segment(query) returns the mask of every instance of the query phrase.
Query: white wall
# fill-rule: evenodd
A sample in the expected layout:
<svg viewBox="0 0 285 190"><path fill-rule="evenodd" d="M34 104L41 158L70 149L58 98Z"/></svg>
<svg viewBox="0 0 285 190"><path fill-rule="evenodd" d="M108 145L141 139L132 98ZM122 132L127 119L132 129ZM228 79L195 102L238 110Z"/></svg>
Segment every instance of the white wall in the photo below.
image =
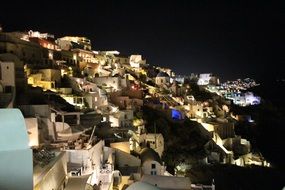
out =
<svg viewBox="0 0 285 190"><path fill-rule="evenodd" d="M101 166L102 160L104 142L101 140L94 146L91 149L87 150L66 150L68 157L68 162L70 163L79 164L83 164L84 167L86 167L86 170L92 169L93 166L95 168L93 169L99 170Z"/></svg>
<svg viewBox="0 0 285 190"><path fill-rule="evenodd" d="M0 73L1 78L0 76L0 82L5 86L15 86L15 72L14 63L12 62L1 62L0 60L0 68L1 66L0 70L1 74Z"/></svg>
<svg viewBox="0 0 285 190"><path fill-rule="evenodd" d="M156 175L163 175L164 171L164 167L162 166L161 165L159 162L152 160L148 160L144 162L142 166L142 170L143 174L153 175L152 174L152 172L155 171L156 173ZM152 168L152 164L155 164L155 168L153 170Z"/></svg>
<svg viewBox="0 0 285 190"><path fill-rule="evenodd" d="M122 88L125 88L127 86L126 79L122 79L119 77L95 77L94 79L93 77L93 82L98 85L103 86L101 85L105 84L109 87L113 87L113 90L118 90Z"/></svg>
<svg viewBox="0 0 285 190"><path fill-rule="evenodd" d="M50 165L46 166L48 168L47 169L42 171L44 172L40 174L41 181L40 179L37 184L34 180L34 189L44 190L51 189L49 190L56 189L54 190L59 189L63 187L63 185L65 182L67 174L67 158L65 152L61 152L55 159L56 159L54 163L54 161L51 161L51 167Z"/></svg>
<svg viewBox="0 0 285 190"><path fill-rule="evenodd" d="M43 74L42 77L43 77L42 80L49 81L55 81L59 83L61 80L61 72L60 70L52 69L42 69L38 71Z"/></svg>
<svg viewBox="0 0 285 190"><path fill-rule="evenodd" d="M150 148L154 149L159 155L161 157L164 151L164 139L162 135L163 134L147 134L145 138L146 142L149 142L150 146Z"/></svg>
<svg viewBox="0 0 285 190"><path fill-rule="evenodd" d="M165 85L169 83L170 81L169 77L156 77L155 80L156 85L160 85L158 86L162 85Z"/></svg>
<svg viewBox="0 0 285 190"><path fill-rule="evenodd" d="M29 146L32 147L38 147L39 145L39 138L38 123L37 118L25 118L26 127L28 132L29 140Z"/></svg>

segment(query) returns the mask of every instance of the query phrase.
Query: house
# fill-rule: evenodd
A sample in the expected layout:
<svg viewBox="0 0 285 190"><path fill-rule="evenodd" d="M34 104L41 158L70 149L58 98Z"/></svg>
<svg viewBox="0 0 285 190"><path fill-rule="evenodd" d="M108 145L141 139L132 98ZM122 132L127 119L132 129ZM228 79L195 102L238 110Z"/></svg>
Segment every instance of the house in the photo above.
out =
<svg viewBox="0 0 285 190"><path fill-rule="evenodd" d="M40 69L37 73L33 74L30 74L28 77L28 84L32 85L33 86L37 86L42 88L46 90L55 90L56 86L56 85L60 85L61 81L61 72L60 70L52 69Z"/></svg>
<svg viewBox="0 0 285 190"><path fill-rule="evenodd" d="M1 62L0 60L0 107L8 107L13 108L14 100L15 102L16 88L15 68L13 62Z"/></svg>
<svg viewBox="0 0 285 190"><path fill-rule="evenodd" d="M131 55L129 59L130 66L137 69L142 67L142 66L146 64L146 60L143 60L141 55Z"/></svg>
<svg viewBox="0 0 285 190"><path fill-rule="evenodd" d="M170 78L168 74L164 72L159 72L155 78L155 84L159 86L168 85L170 82Z"/></svg>
<svg viewBox="0 0 285 190"><path fill-rule="evenodd" d="M93 82L99 86L101 86L108 90L109 91L117 91L127 87L127 80L125 78L117 77L94 77L92 81Z"/></svg>
<svg viewBox="0 0 285 190"><path fill-rule="evenodd" d="M215 85L219 84L219 79L217 77L210 73L202 73L204 74L200 74L198 80L197 84L200 85L216 84Z"/></svg>
<svg viewBox="0 0 285 190"><path fill-rule="evenodd" d="M166 168L162 162L157 152L150 148L143 148L140 153L142 175L164 175L164 173L166 170Z"/></svg>
<svg viewBox="0 0 285 190"><path fill-rule="evenodd" d="M111 127L119 127L132 126L133 122L133 119L134 115L133 110L120 110L115 113L109 115L109 122L111 122Z"/></svg>
<svg viewBox="0 0 285 190"><path fill-rule="evenodd" d="M109 102L108 103L108 98L106 92L97 86L96 84L89 82L86 81L84 84L83 82L79 84L81 89L84 93L83 93L84 98L86 101L89 107L89 108L94 109L99 109L99 108L108 106Z"/></svg>
<svg viewBox="0 0 285 190"><path fill-rule="evenodd" d="M124 89L124 91L119 91L110 93L110 98L112 103L113 103L121 109L138 109L142 107L143 106L142 93L143 95L142 91L138 90L130 90Z"/></svg>
<svg viewBox="0 0 285 190"><path fill-rule="evenodd" d="M245 98L245 104L248 105L256 105L260 104L261 100L261 98L257 96L253 96L255 95L251 92L247 92L244 94Z"/></svg>
<svg viewBox="0 0 285 190"><path fill-rule="evenodd" d="M177 84L178 83L174 80L170 88L170 90L173 96L178 97L184 96L186 94L187 90L186 88L181 85Z"/></svg>
<svg viewBox="0 0 285 190"><path fill-rule="evenodd" d="M71 36L64 36L66 37L58 38L56 41L60 48L61 49L65 50L69 50L79 48L85 50L91 50L91 40L85 37Z"/></svg>
<svg viewBox="0 0 285 190"><path fill-rule="evenodd" d="M21 39L22 33L19 37L19 35L15 33L6 33L2 32L1 34L0 32L0 53L9 53L17 56L20 60L24 62L24 64L30 64L40 66L46 66L45 62L48 58L48 54L46 50L39 45L39 44L28 41Z"/></svg>
<svg viewBox="0 0 285 190"><path fill-rule="evenodd" d="M120 54L121 55L116 55L115 57L115 61L123 65L129 64L130 62L130 60L129 56L125 56Z"/></svg>
<svg viewBox="0 0 285 190"><path fill-rule="evenodd" d="M132 136L129 141L130 141L129 147L130 145L130 150L139 153L143 148L147 147L152 149L157 152L160 157L161 157L164 151L164 139L162 134L160 133L145 133L141 134L135 133L133 131Z"/></svg>
<svg viewBox="0 0 285 190"><path fill-rule="evenodd" d="M110 148L105 146L104 141L100 140L95 145L91 147L87 147L84 149L75 150L69 149L66 150L67 156L68 183L72 182L75 176L80 176L85 177L83 176L89 175L86 185L92 186L96 186L100 183L102 184L101 189L111 189L113 184L113 177L114 167L115 155L114 150ZM86 181L80 181L84 183Z"/></svg>

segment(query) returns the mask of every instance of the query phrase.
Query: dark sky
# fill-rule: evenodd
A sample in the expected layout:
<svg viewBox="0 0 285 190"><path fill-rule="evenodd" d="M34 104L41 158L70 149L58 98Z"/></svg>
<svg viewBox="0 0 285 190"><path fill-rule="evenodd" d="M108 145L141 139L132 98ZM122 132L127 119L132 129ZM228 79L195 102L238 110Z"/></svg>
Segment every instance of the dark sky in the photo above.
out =
<svg viewBox="0 0 285 190"><path fill-rule="evenodd" d="M281 67L284 62L284 41L285 29L284 22L284 4L279 4L272 1L226 1L221 4L217 1L189 0L185 1L179 0L168 1L150 0L139 1L133 0L103 0L99 1L93 0L69 1L58 0L54 1L10 1L5 3L1 2L0 21L5 31L24 30L30 29L55 34L57 38L66 35L79 35L89 37L92 41L94 50L117 50L126 55L137 53L146 58L149 64L171 68L178 74L185 74L207 72L211 72L218 75L223 79L231 79L247 77L265 77L283 74Z"/></svg>

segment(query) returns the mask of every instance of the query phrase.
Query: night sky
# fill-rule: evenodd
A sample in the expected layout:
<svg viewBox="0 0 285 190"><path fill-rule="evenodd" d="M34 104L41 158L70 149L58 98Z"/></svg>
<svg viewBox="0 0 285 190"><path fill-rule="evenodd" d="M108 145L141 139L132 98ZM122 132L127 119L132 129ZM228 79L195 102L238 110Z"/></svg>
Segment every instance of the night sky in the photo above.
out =
<svg viewBox="0 0 285 190"><path fill-rule="evenodd" d="M284 76L281 67L284 62L284 37L285 33L284 18L284 4L279 4L272 1L226 1L222 3L215 1L204 1L200 0L192 1L169 1L147 0L143 1L109 0L59 1L24 1L18 2L12 1L1 3L0 22L5 31L26 31L30 29L55 34L57 38L66 35L79 35L88 37L92 40L93 50L119 50L123 55L142 54L149 64L171 68L178 74L184 74L210 72L218 75L224 80L248 77L259 78Z"/></svg>

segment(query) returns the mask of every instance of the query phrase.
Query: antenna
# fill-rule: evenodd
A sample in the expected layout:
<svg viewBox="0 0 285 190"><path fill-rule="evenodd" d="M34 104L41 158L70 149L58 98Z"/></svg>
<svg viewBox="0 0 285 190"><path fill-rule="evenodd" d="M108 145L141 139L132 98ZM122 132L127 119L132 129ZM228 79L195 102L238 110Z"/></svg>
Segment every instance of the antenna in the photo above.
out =
<svg viewBox="0 0 285 190"><path fill-rule="evenodd" d="M96 127L96 125L94 125L90 138L88 142L89 146L91 144L92 140Z"/></svg>
<svg viewBox="0 0 285 190"><path fill-rule="evenodd" d="M155 148L157 148L157 144L156 135L156 122L154 122L154 130L155 144Z"/></svg>

